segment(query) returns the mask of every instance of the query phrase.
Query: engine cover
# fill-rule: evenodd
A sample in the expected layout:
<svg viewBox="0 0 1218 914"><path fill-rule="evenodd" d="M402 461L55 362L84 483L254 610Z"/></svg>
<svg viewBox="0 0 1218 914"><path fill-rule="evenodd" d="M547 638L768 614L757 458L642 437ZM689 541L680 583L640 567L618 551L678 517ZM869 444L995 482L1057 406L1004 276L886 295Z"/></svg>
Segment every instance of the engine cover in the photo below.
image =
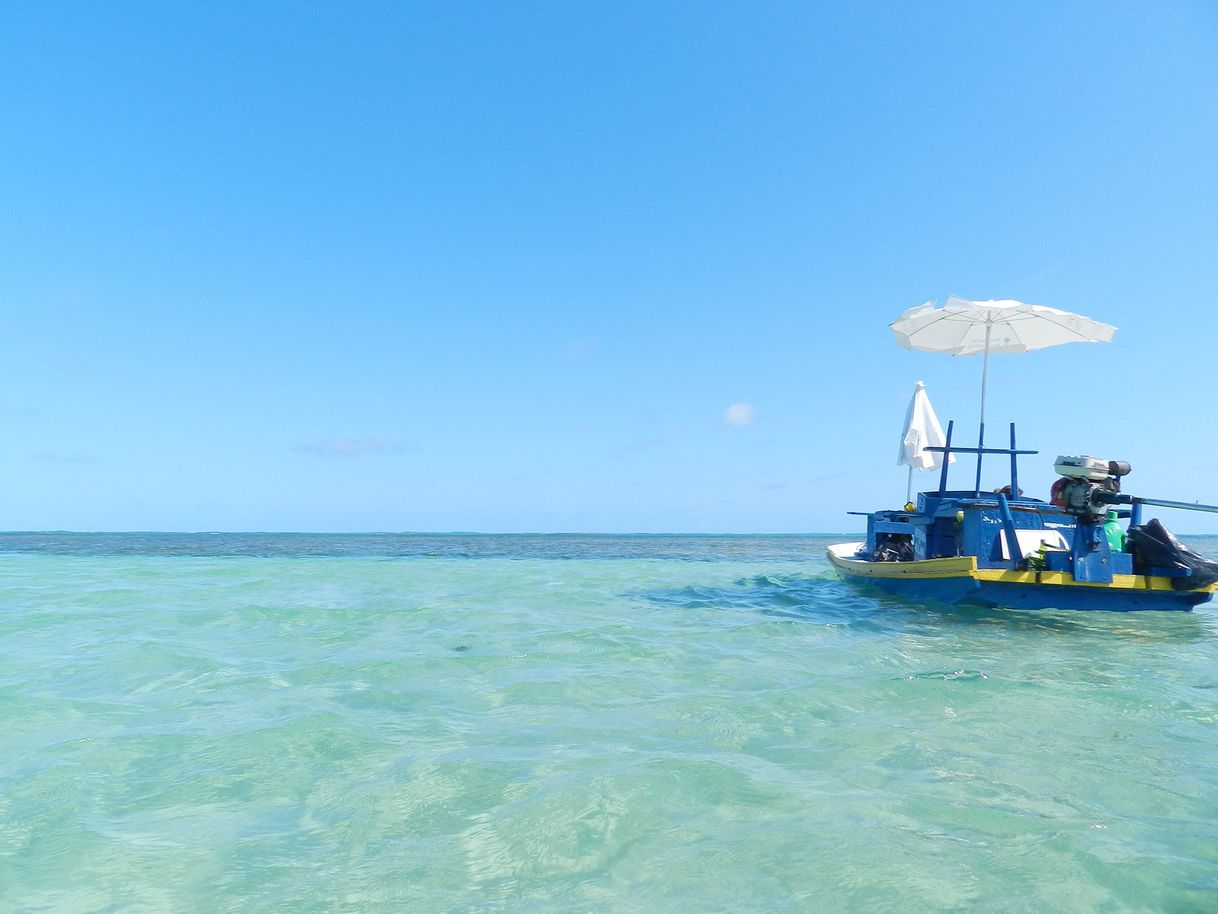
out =
<svg viewBox="0 0 1218 914"><path fill-rule="evenodd" d="M1061 476L1098 482L1102 482L1110 476L1109 461L1089 456L1058 456L1055 465L1055 471Z"/></svg>

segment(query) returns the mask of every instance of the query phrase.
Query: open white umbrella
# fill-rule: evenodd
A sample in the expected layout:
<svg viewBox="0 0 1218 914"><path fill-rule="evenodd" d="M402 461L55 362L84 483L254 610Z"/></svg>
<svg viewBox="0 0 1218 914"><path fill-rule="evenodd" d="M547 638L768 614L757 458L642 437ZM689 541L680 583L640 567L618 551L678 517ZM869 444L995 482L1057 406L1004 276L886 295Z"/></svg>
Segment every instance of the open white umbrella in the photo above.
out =
<svg viewBox="0 0 1218 914"><path fill-rule="evenodd" d="M914 469L931 470L941 467L944 455L942 451L927 451L926 447L945 447L946 438L926 391L924 381L918 380L907 411L899 449L897 466L909 466L906 503L910 501L912 493L912 473ZM955 462L955 456L948 455L949 463Z"/></svg>
<svg viewBox="0 0 1218 914"><path fill-rule="evenodd" d="M989 353L1025 352L1073 342L1109 342L1116 331L1116 327L1076 314L1040 305L1026 304L1013 300L971 301L950 295L943 308L936 309L932 301L909 310L890 325L897 343L905 348L947 353L960 356L983 355L980 426L984 426Z"/></svg>

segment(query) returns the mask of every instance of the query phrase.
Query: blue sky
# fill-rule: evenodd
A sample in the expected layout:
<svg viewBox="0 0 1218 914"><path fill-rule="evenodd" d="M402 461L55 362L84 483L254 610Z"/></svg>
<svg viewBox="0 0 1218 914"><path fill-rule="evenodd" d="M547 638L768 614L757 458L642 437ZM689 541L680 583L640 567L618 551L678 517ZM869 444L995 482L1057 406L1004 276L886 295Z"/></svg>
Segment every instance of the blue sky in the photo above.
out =
<svg viewBox="0 0 1218 914"><path fill-rule="evenodd" d="M893 455L913 382L924 378L940 416L975 424L981 362L898 350L886 324L925 299L1010 297L1077 311L1121 327L1114 343L994 358L987 414L992 427L1013 419L1030 448L1025 489L1048 489L1057 452L1131 460L1128 492L1218 503L1218 427L1211 407L1218 328L1218 9L1209 3L1139 4L642 3L72 4L10 2L0 7L0 358L0 470L5 480L1 526L13 529L643 531L784 532L853 530L846 512L900 503L906 480ZM1207 515L1169 514L1168 524L1183 532L1218 529Z"/></svg>

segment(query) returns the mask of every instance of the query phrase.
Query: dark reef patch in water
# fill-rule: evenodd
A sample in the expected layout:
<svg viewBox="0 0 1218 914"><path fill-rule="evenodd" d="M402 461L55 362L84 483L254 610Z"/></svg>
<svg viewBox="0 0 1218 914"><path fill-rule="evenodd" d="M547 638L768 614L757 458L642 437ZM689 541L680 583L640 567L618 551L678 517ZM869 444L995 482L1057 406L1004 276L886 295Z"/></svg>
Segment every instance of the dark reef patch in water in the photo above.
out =
<svg viewBox="0 0 1218 914"><path fill-rule="evenodd" d="M683 610L710 609L735 610L753 610L763 615L799 621L841 625L881 625L884 619L876 614L878 604L875 599L858 593L836 578L772 575L760 575L741 579L730 586L691 585L674 590L648 590L630 594L662 607Z"/></svg>

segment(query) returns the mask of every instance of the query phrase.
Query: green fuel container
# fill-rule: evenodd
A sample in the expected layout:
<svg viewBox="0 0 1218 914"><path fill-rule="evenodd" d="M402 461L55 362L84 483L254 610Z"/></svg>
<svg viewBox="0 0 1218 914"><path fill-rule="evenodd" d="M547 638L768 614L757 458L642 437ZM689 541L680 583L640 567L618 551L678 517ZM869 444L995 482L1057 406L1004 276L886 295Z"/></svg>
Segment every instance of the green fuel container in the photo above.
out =
<svg viewBox="0 0 1218 914"><path fill-rule="evenodd" d="M1110 510L1107 514L1103 528L1111 550L1114 552L1120 552L1124 550L1126 536L1120 525L1117 514L1115 510Z"/></svg>

